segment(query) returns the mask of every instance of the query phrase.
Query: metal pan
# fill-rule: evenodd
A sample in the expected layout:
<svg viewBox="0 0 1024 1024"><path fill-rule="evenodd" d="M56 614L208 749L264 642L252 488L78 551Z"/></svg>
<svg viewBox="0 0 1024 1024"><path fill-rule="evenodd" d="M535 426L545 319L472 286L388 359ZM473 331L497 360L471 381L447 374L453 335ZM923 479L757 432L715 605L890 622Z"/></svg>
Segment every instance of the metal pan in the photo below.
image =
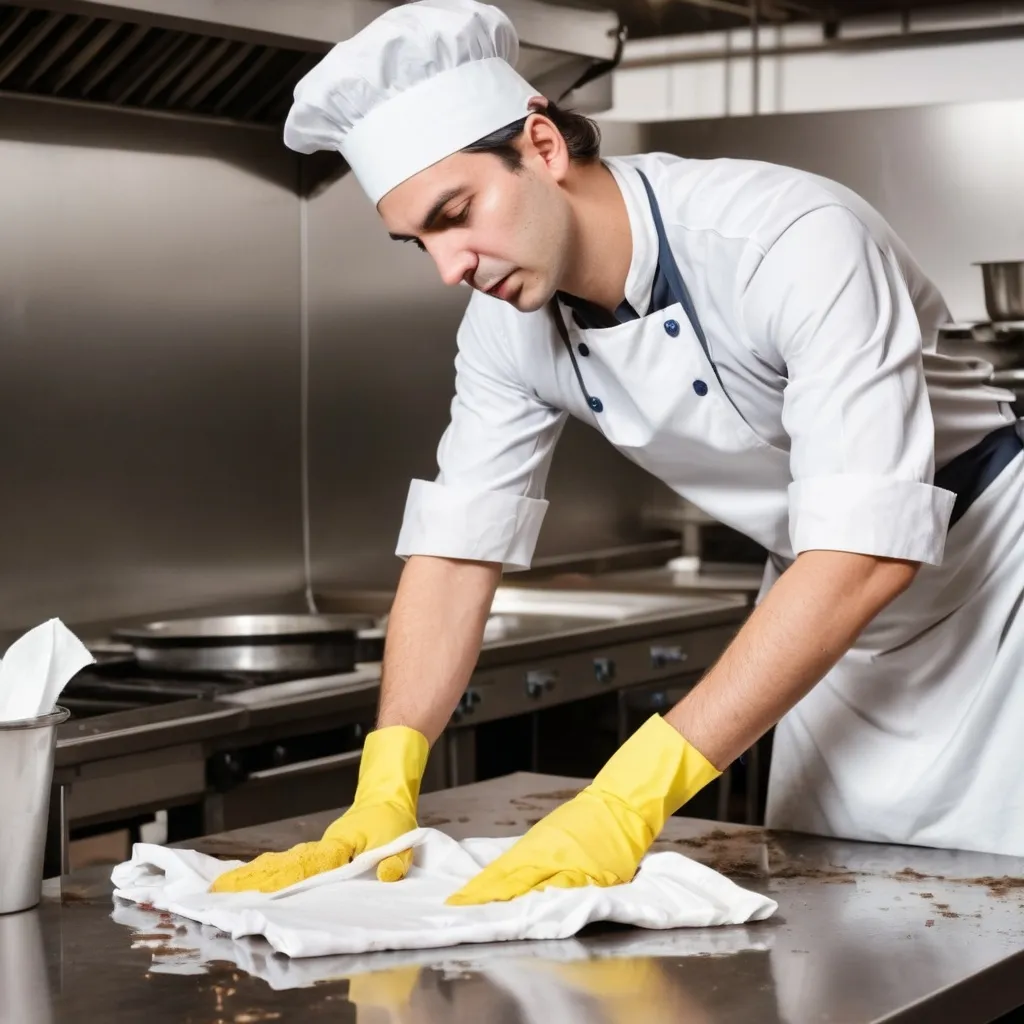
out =
<svg viewBox="0 0 1024 1024"><path fill-rule="evenodd" d="M992 321L997 322L1020 321L1024 320L1024 260L1016 261L988 262L975 263L982 271L986 310Z"/></svg>
<svg viewBox="0 0 1024 1024"><path fill-rule="evenodd" d="M231 616L173 619L149 623L139 627L117 629L114 638L130 644L140 665L154 671L181 673L217 673L259 675L322 675L352 671L356 664L360 631L373 632L377 624L371 616L345 615L237 615Z"/></svg>

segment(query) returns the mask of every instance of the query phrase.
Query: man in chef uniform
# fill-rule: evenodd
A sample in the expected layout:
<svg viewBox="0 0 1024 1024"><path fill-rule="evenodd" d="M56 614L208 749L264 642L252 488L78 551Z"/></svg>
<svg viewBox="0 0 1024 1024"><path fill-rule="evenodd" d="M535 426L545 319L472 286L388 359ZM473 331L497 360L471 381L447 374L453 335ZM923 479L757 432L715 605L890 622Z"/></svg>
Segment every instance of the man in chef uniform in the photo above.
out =
<svg viewBox="0 0 1024 1024"><path fill-rule="evenodd" d="M761 601L719 661L677 706L646 721L581 793L542 820L450 899L459 905L505 900L545 887L628 882L667 818L777 722L767 810L769 826L847 838L1024 855L1024 784L1017 766L1024 715L1024 457L1009 394L986 385L986 366L937 355L936 328L949 317L941 296L878 213L837 183L784 167L738 160L692 160L659 153L601 160L591 122L553 106L514 71L518 45L512 24L498 9L468 0L426 0L390 10L326 56L297 86L284 137L293 150L339 150L395 240L416 244L434 261L444 283L474 288L458 334L455 393L435 480L412 482L397 551L407 559L391 615L377 730L366 739L354 805L318 841L262 857L219 878L214 888L274 890L392 841L413 827L425 760L469 681L500 574L529 566L544 515L544 479L566 417L581 418L629 458L717 519L761 543L771 553ZM412 856L405 850L380 862L379 878L401 879Z"/></svg>

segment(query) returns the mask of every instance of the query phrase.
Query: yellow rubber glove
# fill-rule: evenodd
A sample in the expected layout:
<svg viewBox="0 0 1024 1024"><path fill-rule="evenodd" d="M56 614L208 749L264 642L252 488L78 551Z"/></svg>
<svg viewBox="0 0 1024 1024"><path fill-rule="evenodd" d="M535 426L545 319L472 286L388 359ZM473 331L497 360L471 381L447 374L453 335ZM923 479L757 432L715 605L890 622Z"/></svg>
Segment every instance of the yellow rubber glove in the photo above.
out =
<svg viewBox="0 0 1024 1024"><path fill-rule="evenodd" d="M587 788L534 825L519 841L446 901L453 905L469 905L508 900L546 887L608 886L629 882L669 816L721 773L659 715L654 715L617 751Z"/></svg>
<svg viewBox="0 0 1024 1024"><path fill-rule="evenodd" d="M363 852L386 844L416 827L416 804L429 750L428 740L418 731L401 725L373 731L366 739L361 759L357 789L352 806L326 830L321 840L299 844L287 851L262 854L250 863L220 875L211 886L210 892L276 891L315 875L344 865ZM412 860L412 850L383 859L376 869L380 881L395 881L404 877Z"/></svg>

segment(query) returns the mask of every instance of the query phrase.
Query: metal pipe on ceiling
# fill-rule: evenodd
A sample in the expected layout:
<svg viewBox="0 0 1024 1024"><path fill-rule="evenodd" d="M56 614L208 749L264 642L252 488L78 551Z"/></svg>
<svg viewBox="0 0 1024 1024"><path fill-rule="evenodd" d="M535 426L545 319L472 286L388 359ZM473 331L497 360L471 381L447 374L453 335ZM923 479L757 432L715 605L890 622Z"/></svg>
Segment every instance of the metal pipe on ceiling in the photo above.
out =
<svg viewBox="0 0 1024 1024"><path fill-rule="evenodd" d="M750 10L751 36L751 105L752 113L757 116L760 112L760 5L759 0L749 0Z"/></svg>
<svg viewBox="0 0 1024 1024"><path fill-rule="evenodd" d="M725 47L714 50L702 50L671 55L661 54L634 57L624 56L618 67L623 70L638 68L662 67L675 64L702 63L725 60L751 58L755 53L760 57L785 57L830 52L853 52L862 50L907 48L1012 39L1024 37L1024 22L974 28L966 28L892 33L843 39L837 38L810 43L785 43L767 47L736 49Z"/></svg>

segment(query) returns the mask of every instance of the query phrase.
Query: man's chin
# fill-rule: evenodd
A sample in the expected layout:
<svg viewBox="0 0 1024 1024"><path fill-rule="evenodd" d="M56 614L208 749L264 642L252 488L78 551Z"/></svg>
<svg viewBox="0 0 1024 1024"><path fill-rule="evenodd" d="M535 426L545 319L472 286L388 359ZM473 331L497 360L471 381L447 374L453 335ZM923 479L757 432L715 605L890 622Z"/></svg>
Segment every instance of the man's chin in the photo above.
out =
<svg viewBox="0 0 1024 1024"><path fill-rule="evenodd" d="M540 288L532 288L523 286L511 299L510 303L519 311L525 313L535 312L545 307L553 296L554 292L548 293L546 289Z"/></svg>

